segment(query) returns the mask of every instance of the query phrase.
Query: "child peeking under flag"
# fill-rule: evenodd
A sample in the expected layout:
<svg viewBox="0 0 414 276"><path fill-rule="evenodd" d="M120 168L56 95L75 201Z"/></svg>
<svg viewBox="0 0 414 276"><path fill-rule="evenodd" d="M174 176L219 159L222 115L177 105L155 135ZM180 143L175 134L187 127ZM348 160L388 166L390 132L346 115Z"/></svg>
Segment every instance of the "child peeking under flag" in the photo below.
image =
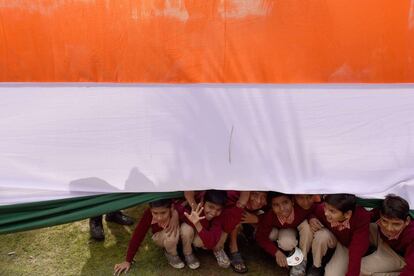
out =
<svg viewBox="0 0 414 276"><path fill-rule="evenodd" d="M125 271L125 273L130 269L132 261L147 233L150 227L152 230L152 239L156 245L164 248L164 252L168 262L171 266L177 269L182 269L185 265L179 256L177 250L177 245L179 241L179 223L184 220L183 209L173 203L171 199L162 199L148 203L150 207L146 209L140 221L136 227L129 244L125 261L114 266L114 275L119 275Z"/></svg>

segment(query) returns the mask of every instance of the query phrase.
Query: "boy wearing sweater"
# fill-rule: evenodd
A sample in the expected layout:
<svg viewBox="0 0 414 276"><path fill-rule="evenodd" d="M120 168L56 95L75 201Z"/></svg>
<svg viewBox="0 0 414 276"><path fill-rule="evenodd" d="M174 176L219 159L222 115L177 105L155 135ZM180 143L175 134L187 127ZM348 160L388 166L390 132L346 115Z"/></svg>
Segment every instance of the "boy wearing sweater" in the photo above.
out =
<svg viewBox="0 0 414 276"><path fill-rule="evenodd" d="M227 200L226 207L223 213L224 219L223 231L228 235L229 243L229 248L231 264L234 271L238 273L245 273L248 271L238 247L238 235L242 228L242 225L246 226L248 224L252 229L256 228L259 221L259 215L263 214L263 209L267 204L267 192L261 191L240 192L238 191L227 191ZM247 193L247 196L243 200L243 195Z"/></svg>
<svg viewBox="0 0 414 276"><path fill-rule="evenodd" d="M381 206L379 213L379 218L375 223L370 225L370 242L377 247L376 251L362 259L361 270L361 275L392 276L398 276L396 275L407 276L414 275L414 224L409 215L409 203L404 199L395 195L387 195Z"/></svg>
<svg viewBox="0 0 414 276"><path fill-rule="evenodd" d="M125 261L114 266L114 275L119 275L123 272L128 272L134 257L137 252L149 229L151 228L153 234L152 238L153 242L165 250L165 255L170 265L175 268L180 269L185 266L177 253L177 246L179 239L179 230L178 232L179 220L184 220L184 215L177 206L174 206L171 199L163 199L149 203L150 207L146 209L140 221L136 227L129 243Z"/></svg>
<svg viewBox="0 0 414 276"><path fill-rule="evenodd" d="M269 204L271 204L271 209L261 217L256 234L256 238L257 242L266 252L275 257L276 263L281 267L288 267L286 253L291 252L298 244L305 257L309 251L314 236L307 221L299 231L299 242L297 238L298 231L297 230L300 225L307 220L308 216L312 213L313 208L305 209L294 203L294 199L291 195L275 192L269 192ZM306 267L306 257L300 264L291 268L290 275L304 275ZM277 245L273 242L277 240Z"/></svg>
<svg viewBox="0 0 414 276"><path fill-rule="evenodd" d="M230 265L230 261L223 248L225 240L222 229L223 227L223 219L222 212L225 206L227 198L226 191L213 190L209 190L204 193L203 200L194 207L193 204L191 212L185 212L186 222L182 223L180 230L180 233L183 245L183 251L187 264L191 269L195 269L199 267L199 262L192 252L192 244L196 247L212 250L219 266L227 269Z"/></svg>
<svg viewBox="0 0 414 276"><path fill-rule="evenodd" d="M333 276L359 276L360 272L361 260L368 248L369 244L369 226L371 214L362 207L356 205L356 195L344 194L325 195L325 202L317 205L314 212L314 217L309 220L311 227L314 232L314 238L312 244L313 265L307 275L317 276L318 275ZM322 258L326 255L328 248L335 248L335 252L325 268L325 274L323 274L322 262Z"/></svg>

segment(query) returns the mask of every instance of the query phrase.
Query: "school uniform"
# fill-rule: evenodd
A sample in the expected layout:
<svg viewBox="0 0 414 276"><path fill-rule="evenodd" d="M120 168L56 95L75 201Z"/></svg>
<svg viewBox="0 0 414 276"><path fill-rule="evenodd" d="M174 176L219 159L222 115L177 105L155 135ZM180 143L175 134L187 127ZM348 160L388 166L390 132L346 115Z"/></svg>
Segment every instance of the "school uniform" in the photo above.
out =
<svg viewBox="0 0 414 276"><path fill-rule="evenodd" d="M136 227L130 240L127 252L126 259L127 262L132 262L133 259L137 252L149 229L151 228L153 234L152 238L155 244L161 247L165 248L166 252L172 255L177 255L177 246L179 239L179 234L172 236L166 235L165 229L169 224L161 225L154 221L151 211L151 208L147 208L144 212L142 217ZM181 208L176 205L174 207L177 211L179 215L179 220L182 221L184 220L184 215Z"/></svg>
<svg viewBox="0 0 414 276"><path fill-rule="evenodd" d="M314 266L320 267L323 257L329 248L336 248L333 256L325 268L325 276L360 276L361 259L368 249L369 245L369 226L371 214L362 207L358 206L354 210L350 219L344 222L331 224L326 218L324 212L324 202L316 206L313 216L317 218L325 227L315 233L312 245L312 250Z"/></svg>
<svg viewBox="0 0 414 276"><path fill-rule="evenodd" d="M410 276L414 275L414 223L412 220L404 229L403 231L394 237L387 237L382 233L377 224L373 223L370 226L370 242L377 247L377 250L373 253L367 256L362 259L361 270L362 275L391 276L397 275L406 276Z"/></svg>
<svg viewBox="0 0 414 276"><path fill-rule="evenodd" d="M202 230L198 233L194 225L186 218L184 223L182 223L180 229L180 233L183 244L183 251L186 256L192 253L192 244L197 247L214 250L218 247L222 247L225 240L221 242L223 222L223 215L216 217L211 220L203 219L199 221L202 226ZM204 216L204 210L200 216Z"/></svg>
<svg viewBox="0 0 414 276"><path fill-rule="evenodd" d="M313 234L307 221L308 216L313 212L313 208L306 210L295 204L292 212L288 218L282 218L277 216L272 209L268 210L260 219L256 233L256 240L260 247L261 247L268 253L273 256L280 249L287 251L293 250L298 245L306 257L308 251L309 252L313 237ZM297 230L299 230L299 243L297 237ZM277 246L273 241L277 241Z"/></svg>
<svg viewBox="0 0 414 276"><path fill-rule="evenodd" d="M239 200L241 191L227 191L227 198L226 202L225 207L222 214L223 218L223 230L225 233L230 234L236 227L241 222L242 216L244 212L244 208L238 207L237 204L238 199Z"/></svg>

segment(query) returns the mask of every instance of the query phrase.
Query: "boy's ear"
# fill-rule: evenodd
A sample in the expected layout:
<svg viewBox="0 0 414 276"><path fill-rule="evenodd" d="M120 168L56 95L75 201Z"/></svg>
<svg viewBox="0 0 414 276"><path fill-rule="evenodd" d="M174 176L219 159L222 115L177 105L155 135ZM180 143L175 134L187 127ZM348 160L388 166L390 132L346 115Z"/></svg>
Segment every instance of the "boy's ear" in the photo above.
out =
<svg viewBox="0 0 414 276"><path fill-rule="evenodd" d="M344 213L344 217L347 219L350 219L352 216L352 212L353 214L352 210L349 210Z"/></svg>
<svg viewBox="0 0 414 276"><path fill-rule="evenodd" d="M407 225L411 222L411 218L409 215L405 221L405 224Z"/></svg>

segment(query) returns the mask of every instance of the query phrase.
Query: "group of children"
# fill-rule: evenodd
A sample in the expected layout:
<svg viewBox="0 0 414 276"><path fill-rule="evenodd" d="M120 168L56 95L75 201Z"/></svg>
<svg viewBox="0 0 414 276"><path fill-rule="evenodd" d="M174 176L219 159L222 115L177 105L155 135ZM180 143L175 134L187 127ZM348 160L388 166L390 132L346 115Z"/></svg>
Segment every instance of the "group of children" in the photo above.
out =
<svg viewBox="0 0 414 276"><path fill-rule="evenodd" d="M210 190L202 192L184 192L185 199L162 199L149 204L135 230L129 244L125 261L115 265L114 271L116 275L129 270L134 257L147 232L151 227L153 235L151 240L163 249L168 262L173 268L180 269L186 265L191 269L196 269L201 265L193 251L193 246L212 251L220 267L227 268L231 266L235 272L244 273L248 270L239 250L237 237L241 230L249 229L257 243L263 250L272 256L278 266L288 268L290 276L310 275L342 276L377 275L414 275L414 224L411 220L409 205L405 199L395 195L388 195L378 209L367 210L356 203L356 196L351 194L309 195L292 195L275 192L266 192L258 191L246 192ZM299 264L289 266L290 255L297 252L301 256ZM182 243L182 255L177 250L178 242Z"/></svg>

